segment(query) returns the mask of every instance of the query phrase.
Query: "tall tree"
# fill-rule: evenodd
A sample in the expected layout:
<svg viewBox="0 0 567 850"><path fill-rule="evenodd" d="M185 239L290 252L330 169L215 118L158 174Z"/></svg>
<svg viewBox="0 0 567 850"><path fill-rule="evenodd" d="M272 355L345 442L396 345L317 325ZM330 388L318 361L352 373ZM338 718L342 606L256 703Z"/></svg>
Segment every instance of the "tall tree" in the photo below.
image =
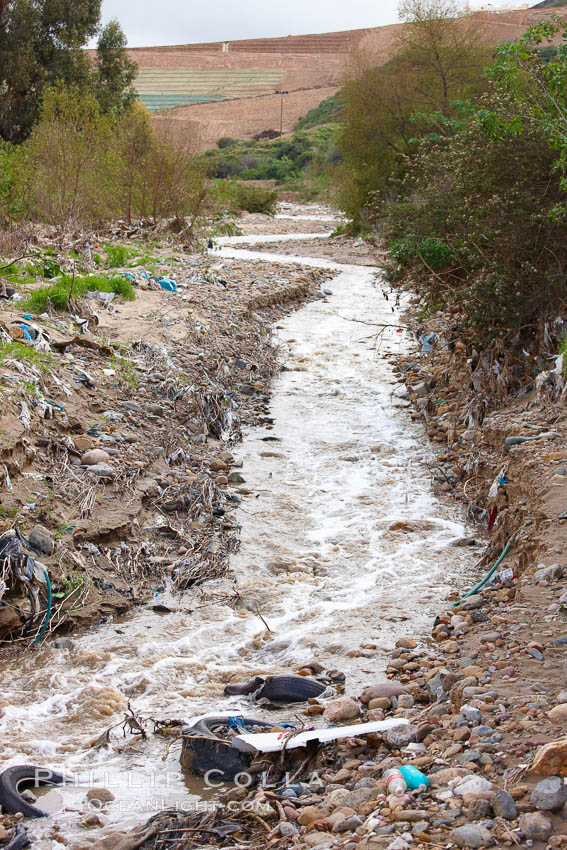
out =
<svg viewBox="0 0 567 850"><path fill-rule="evenodd" d="M361 215L374 192L389 196L394 185L410 168L420 137L451 134L454 119L461 111L462 103L486 88L483 72L492 50L481 43L482 33L474 16L463 14L467 9L457 0L402 0L399 13L403 22L396 55L384 65L378 66L375 57L369 54L355 55L345 77L342 143L343 161L342 202L345 209L357 224L363 225Z"/></svg>
<svg viewBox="0 0 567 850"><path fill-rule="evenodd" d="M400 48L407 54L420 78L418 90L424 102L448 116L451 111L451 101L460 97L465 89L470 90L471 81L480 76L481 61L488 60L488 53L479 57L482 28L477 17L469 14L467 4L459 0L401 0L399 7L399 17L404 24L400 38Z"/></svg>
<svg viewBox="0 0 567 850"><path fill-rule="evenodd" d="M131 106L136 98L136 91L132 85L137 73L137 65L129 59L126 53L127 40L117 20L114 19L104 26L100 34L97 46L96 77L97 96L103 112L110 113L118 113Z"/></svg>
<svg viewBox="0 0 567 850"><path fill-rule="evenodd" d="M13 142L21 142L28 136L39 117L43 92L46 87L61 84L83 89L94 87L103 111L113 111L119 104L131 102L133 95L131 88L134 71L125 54L125 38L117 22L113 21L102 30L95 65L82 49L100 30L101 0L0 0L0 138Z"/></svg>

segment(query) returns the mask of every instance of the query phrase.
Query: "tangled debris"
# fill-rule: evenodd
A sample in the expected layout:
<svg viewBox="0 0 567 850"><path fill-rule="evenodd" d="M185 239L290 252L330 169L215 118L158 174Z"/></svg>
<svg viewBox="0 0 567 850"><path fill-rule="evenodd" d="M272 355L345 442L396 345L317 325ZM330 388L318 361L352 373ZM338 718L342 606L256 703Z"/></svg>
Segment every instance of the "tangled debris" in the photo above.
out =
<svg viewBox="0 0 567 850"><path fill-rule="evenodd" d="M278 367L268 323L300 301L315 296L329 272L258 262L212 263L206 256L179 252L169 237L164 245L152 244L153 257L123 272L135 287L136 300L121 302L110 293L95 291L84 299L69 299L66 311L49 309L44 315L23 315L12 297L0 310L0 376L3 400L0 428L0 474L3 484L0 531L35 532L52 590L50 607L42 590L41 569L25 588L6 571L0 603L0 639L25 644L55 632L106 620L170 586L182 590L227 574L229 554L239 546L239 526L233 514L240 500L237 487L244 479L233 468L232 446L240 439L242 426L267 422L269 382ZM167 274L175 277L177 292L164 290L156 280ZM65 258L56 254L53 267L65 266Z"/></svg>

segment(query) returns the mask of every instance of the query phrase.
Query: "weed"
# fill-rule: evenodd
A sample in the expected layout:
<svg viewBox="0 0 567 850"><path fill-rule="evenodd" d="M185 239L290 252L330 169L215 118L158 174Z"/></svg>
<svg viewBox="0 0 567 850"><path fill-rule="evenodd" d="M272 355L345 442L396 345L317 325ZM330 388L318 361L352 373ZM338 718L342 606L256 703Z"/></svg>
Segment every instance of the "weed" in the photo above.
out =
<svg viewBox="0 0 567 850"><path fill-rule="evenodd" d="M121 378L126 382L136 389L138 388L138 379L136 373L133 368L131 363L125 358L115 355L111 361L111 366L116 372L117 376Z"/></svg>
<svg viewBox="0 0 567 850"><path fill-rule="evenodd" d="M9 359L27 362L34 366L41 371L50 371L52 360L52 355L38 351L32 347L15 341L10 343L0 343L0 365Z"/></svg>
<svg viewBox="0 0 567 850"><path fill-rule="evenodd" d="M143 265L154 264L159 262L157 258L148 255L144 255L135 259L126 266L129 268L135 268Z"/></svg>
<svg viewBox="0 0 567 850"><path fill-rule="evenodd" d="M62 591L53 595L60 597L65 597L72 593L76 589L86 582L84 576L77 570L73 569L69 569L61 581Z"/></svg>
<svg viewBox="0 0 567 850"><path fill-rule="evenodd" d="M107 278L102 276L89 276L77 277L73 280L71 276L65 275L48 287L43 287L29 291L26 298L19 305L22 310L37 314L45 312L50 304L57 311L65 311L71 290L74 297L81 297L90 291L114 292L125 300L134 300L135 294L133 286L126 278L120 277Z"/></svg>
<svg viewBox="0 0 567 850"><path fill-rule="evenodd" d="M563 338L559 346L558 353L560 355L564 355L564 359L563 372L564 376L567 377L567 333Z"/></svg>
<svg viewBox="0 0 567 850"><path fill-rule="evenodd" d="M117 244L114 245L110 244L103 247L106 254L106 259L104 265L108 268L123 267L126 265L127 261L135 257L138 252L126 246Z"/></svg>
<svg viewBox="0 0 567 850"><path fill-rule="evenodd" d="M23 381L21 385L29 395L35 396L39 396L39 392L38 388L36 384L30 381Z"/></svg>

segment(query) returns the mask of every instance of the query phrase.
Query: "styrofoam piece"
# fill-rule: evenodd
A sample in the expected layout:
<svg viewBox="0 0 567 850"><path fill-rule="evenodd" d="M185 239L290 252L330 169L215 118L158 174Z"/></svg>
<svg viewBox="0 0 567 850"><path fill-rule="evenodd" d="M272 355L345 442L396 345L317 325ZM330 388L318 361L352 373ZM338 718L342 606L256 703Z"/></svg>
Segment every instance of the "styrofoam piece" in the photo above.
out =
<svg viewBox="0 0 567 850"><path fill-rule="evenodd" d="M410 722L404 718L395 718L387 720L346 726L317 729L300 733L292 738L285 748L289 749L306 746L308 742L315 739L322 743L377 732L383 732L402 725L406 725ZM258 751L264 753L281 751L288 736L287 732L276 732L274 733L246 734L235 736L232 740L232 747L244 752Z"/></svg>

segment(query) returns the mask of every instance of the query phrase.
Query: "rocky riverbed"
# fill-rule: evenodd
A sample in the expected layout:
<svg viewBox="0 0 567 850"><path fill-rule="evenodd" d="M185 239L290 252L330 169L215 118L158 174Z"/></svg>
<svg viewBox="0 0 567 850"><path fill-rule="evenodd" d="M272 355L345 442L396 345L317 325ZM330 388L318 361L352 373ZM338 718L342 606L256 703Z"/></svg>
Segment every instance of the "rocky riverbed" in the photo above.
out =
<svg viewBox="0 0 567 850"><path fill-rule="evenodd" d="M163 848L263 847L403 850L414 847L562 846L567 843L564 776L567 752L562 730L566 719L563 539L567 464L561 400L537 388L481 417L470 416L475 381L443 340L442 322L432 347L418 343L422 327L409 347L374 349L392 371L389 401L399 417L431 440L415 465L428 471L448 532L454 506L478 525L435 550L434 562L447 564L447 587L422 601L398 584L398 607L413 603L416 613L391 618L390 638L361 642L355 617L372 628L360 604L338 643L320 653L323 662L342 653L349 670L342 695L277 711L274 721L309 728L398 718L406 724L388 732L359 735L321 746L287 778L260 786L209 790L191 783L185 792L194 810L162 811L143 827L118 829L112 793L103 788L99 811L84 810L79 830L68 830L69 812L33 833L38 847ZM77 572L76 588L69 586L49 630L104 621L146 599L161 617L178 605L170 594L172 577L180 591L209 580L197 605L209 606L210 624L199 611L174 612L168 639L178 644L186 630L195 658L207 629L239 604L218 598L240 537L238 502L248 496L232 441L240 428L259 424L268 440L277 435L268 396L278 362L268 324L282 322L296 304L316 298L332 306L337 268L314 268L326 258L372 267L378 258L368 245L328 244L319 237L299 246L310 262L294 264L298 243L275 241L273 249L288 259L179 257L179 296L148 288L140 275L138 301L97 313L103 333L92 348L79 339L67 344L54 376L73 393L69 397L51 376L35 376L40 395L62 406L49 413L14 393L3 412L10 436L5 453L8 510L26 515L25 530L46 543L42 558L62 586ZM163 747L134 737L121 751L111 738L80 745L81 713L95 732L126 710L126 697L155 700L153 685L124 672L146 648L141 629L148 628L157 648L161 629L141 619L138 627L118 621L108 654L87 642L51 644L42 652L69 652L83 664L76 692L57 673L54 700L39 703L55 739L68 723L66 746L78 765L101 764L101 744L114 770L132 770L149 757L160 760ZM239 644L234 675L287 664L268 627ZM166 704L178 710L187 646L162 657L147 655ZM402 515L386 529L386 537L403 537L407 557L414 557L431 529L427 516ZM428 789L388 795L385 772L409 763L428 776ZM26 760L59 761L61 755L34 736L26 718L29 740L19 748ZM326 665L291 642L298 663L286 666L304 676L320 677ZM184 697L193 703L218 694L200 669ZM505 554L490 584L454 605ZM44 318L52 343L68 341L70 330ZM34 688L46 686L29 655L22 663ZM392 313L392 334L413 328L411 309L405 320ZM110 469L92 479L86 452L106 452L91 459ZM18 729L13 700L4 696L5 721ZM341 462L360 456L360 445L341 447ZM328 573L330 562L310 567L309 582ZM252 594L245 602L263 617L262 598ZM293 353L293 369L307 369L302 350ZM296 582L306 580L302 559L291 570ZM31 429L21 419L23 400L34 418ZM316 633L319 644L333 632L332 622ZM129 343L127 351L109 348L108 338ZM360 541L337 539L342 554ZM373 335L382 344L383 328L359 328ZM381 445L381 467L394 462ZM184 799L178 783L168 804ZM404 492L424 477L408 475ZM4 363L7 380L21 371ZM57 705L57 692L65 693L65 708ZM4 724L4 744L10 746L10 729ZM397 464L389 487L402 476ZM314 606L315 624L325 607ZM82 674L95 677L90 691ZM148 716L134 715L147 730ZM7 658L4 674L16 675ZM419 625L427 611L431 628ZM344 653L350 631L356 640Z"/></svg>
<svg viewBox="0 0 567 850"><path fill-rule="evenodd" d="M460 592L440 601L430 637L405 636L394 640L385 676L368 677L368 688L354 690L346 684L345 695L322 703L312 699L303 712L305 725L320 715L329 724L350 724L396 717L410 722L395 733L358 737L322 747L304 775L290 785L228 790L213 813L162 817L148 827L147 848L162 837L171 847L237 847L252 843L254 847L401 850L414 847L559 847L567 845L567 790L564 784L567 763L565 665L565 536L567 469L563 403L543 383L489 408L486 417L470 416L480 401L469 365L459 360L458 347L444 345L443 323L417 328L414 353L391 357L402 383L395 395L413 419L425 422L428 436L439 449L432 467L433 487L441 496L456 500L489 535L476 569L480 580L498 563L490 581L467 599ZM387 794L386 771L410 763L427 775L430 787L398 796ZM212 841L209 830L227 821L236 827L232 837ZM426 330L438 333L432 347L416 343ZM315 675L318 669L305 666L301 673ZM404 324L414 322L410 309Z"/></svg>

